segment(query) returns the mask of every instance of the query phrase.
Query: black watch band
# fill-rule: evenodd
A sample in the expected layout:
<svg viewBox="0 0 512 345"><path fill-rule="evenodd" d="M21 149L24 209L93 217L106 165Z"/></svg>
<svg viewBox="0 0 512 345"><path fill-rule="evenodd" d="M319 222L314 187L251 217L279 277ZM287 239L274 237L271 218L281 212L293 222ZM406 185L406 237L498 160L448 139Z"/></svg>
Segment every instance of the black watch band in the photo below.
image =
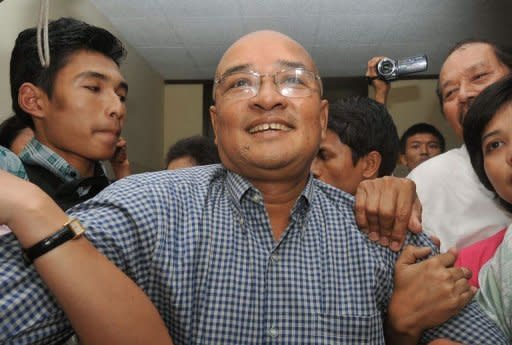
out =
<svg viewBox="0 0 512 345"><path fill-rule="evenodd" d="M41 256L62 244L70 240L75 239L79 237L83 234L85 230L77 219L72 219L55 233L37 243L29 248L23 249L23 257L26 264L30 264L37 258Z"/></svg>

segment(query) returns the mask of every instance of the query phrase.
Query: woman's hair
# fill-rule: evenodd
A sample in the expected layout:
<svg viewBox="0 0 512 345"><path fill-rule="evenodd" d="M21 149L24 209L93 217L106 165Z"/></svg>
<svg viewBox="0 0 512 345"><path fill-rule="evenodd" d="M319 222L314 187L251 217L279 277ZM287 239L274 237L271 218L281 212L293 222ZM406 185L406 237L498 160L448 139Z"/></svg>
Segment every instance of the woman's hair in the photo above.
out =
<svg viewBox="0 0 512 345"><path fill-rule="evenodd" d="M464 139L471 161L473 167L476 173L483 185L494 193L501 203L508 211L512 212L512 204L499 196L487 176L484 167L484 157L482 149L482 135L486 126L501 109L512 102L512 76L508 76L489 86L477 96L470 108L464 120Z"/></svg>

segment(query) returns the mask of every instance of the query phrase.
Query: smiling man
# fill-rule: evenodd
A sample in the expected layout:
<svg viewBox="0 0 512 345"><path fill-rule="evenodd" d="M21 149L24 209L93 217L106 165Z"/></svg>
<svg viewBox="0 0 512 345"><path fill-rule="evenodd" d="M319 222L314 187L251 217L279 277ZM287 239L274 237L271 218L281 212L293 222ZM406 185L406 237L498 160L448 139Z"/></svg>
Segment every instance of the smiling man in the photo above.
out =
<svg viewBox="0 0 512 345"><path fill-rule="evenodd" d="M38 59L36 28L27 29L19 34L11 55L10 74L12 105L16 116L24 125L33 129L35 136L19 154L30 181L36 184L47 192L64 210L95 195L107 185L108 181L98 161L111 159L115 155L126 112L125 101L128 87L119 70L119 64L126 54L122 43L108 31L71 18L62 18L50 23L48 28L51 63L49 67L42 67Z"/></svg>
<svg viewBox="0 0 512 345"><path fill-rule="evenodd" d="M452 247L462 248L495 234L512 221L512 217L500 207L493 195L480 182L471 166L470 159L466 148L463 144L460 148L450 150L423 163L411 172L408 177L415 181L419 198L423 206L424 230L440 239L442 251ZM458 137L463 138L463 120L474 99L488 86L512 72L512 52L491 42L476 40L468 40L455 45L444 62L439 75L438 94L444 116Z"/></svg>
<svg viewBox="0 0 512 345"><path fill-rule="evenodd" d="M175 344L321 344L346 343L384 344L384 325L393 283L393 272L397 253L370 241L357 227L353 211L354 198L315 179L308 172L327 128L327 101L323 100L321 81L314 63L303 47L285 35L269 30L245 35L227 50L217 68L214 86L215 102L210 111L222 164L128 177L111 186L94 198L74 208L69 215L79 219L87 229L87 238L146 292L160 312ZM72 303L74 297L83 302L84 292L80 283L96 277L106 264L85 259L94 255L85 238L56 246L43 256L32 256L40 274L55 281L52 289L64 306L74 311L82 306L81 313L68 315L75 326L81 318L94 322L91 312L80 303ZM0 187L8 192L0 197L0 220L13 229L23 247L27 248L54 232L66 218L22 181L0 173ZM389 340L394 343L414 343L447 335L466 343L505 343L499 329L472 303L441 327L432 330L412 329ZM57 305L49 302L43 310L20 317L19 311L2 319L1 329L10 331L3 337L39 339L68 327ZM11 268L10 283L13 292L24 291L14 303L24 306L47 298L45 291L31 280L18 278L26 267L12 261L20 251L9 242L2 247ZM111 302L102 301L104 310L128 310L131 304L120 304L125 291L120 291ZM10 183L24 190L38 207L24 206L15 195ZM82 263L85 273L78 274L69 267L51 268L62 260ZM433 247L425 236L408 234L407 243ZM122 276L107 277L110 284L121 284ZM114 323L119 337L123 336L123 324ZM0 297L12 309L12 300ZM107 343L96 335L96 343ZM31 217L23 216L27 208Z"/></svg>

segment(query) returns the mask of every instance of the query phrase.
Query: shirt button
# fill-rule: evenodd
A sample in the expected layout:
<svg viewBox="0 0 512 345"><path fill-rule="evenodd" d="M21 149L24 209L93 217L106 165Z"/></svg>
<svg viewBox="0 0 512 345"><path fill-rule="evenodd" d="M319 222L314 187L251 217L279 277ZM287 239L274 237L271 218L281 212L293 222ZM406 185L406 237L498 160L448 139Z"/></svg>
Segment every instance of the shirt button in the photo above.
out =
<svg viewBox="0 0 512 345"><path fill-rule="evenodd" d="M268 333L270 337L275 338L278 336L278 332L277 328L273 325L269 330Z"/></svg>
<svg viewBox="0 0 512 345"><path fill-rule="evenodd" d="M271 255L271 261L276 262L278 261L279 257L279 255L275 253Z"/></svg>
<svg viewBox="0 0 512 345"><path fill-rule="evenodd" d="M244 224L244 220L243 217L240 217L239 220L240 225L243 225Z"/></svg>
<svg viewBox="0 0 512 345"><path fill-rule="evenodd" d="M261 199L260 195L256 194L252 197L253 202L257 203L261 201Z"/></svg>

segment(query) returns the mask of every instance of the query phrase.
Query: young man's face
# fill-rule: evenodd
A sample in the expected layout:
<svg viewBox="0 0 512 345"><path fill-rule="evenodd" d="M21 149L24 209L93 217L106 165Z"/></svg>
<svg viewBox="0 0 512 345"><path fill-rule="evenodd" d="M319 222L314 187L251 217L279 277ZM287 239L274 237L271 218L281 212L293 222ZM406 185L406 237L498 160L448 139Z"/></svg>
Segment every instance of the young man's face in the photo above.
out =
<svg viewBox="0 0 512 345"><path fill-rule="evenodd" d="M320 98L319 84L315 81L315 88L310 95L303 97L286 97L279 93L271 76L262 77L259 92L250 98L238 99L223 93L222 89L216 88L216 103L210 110L214 130L221 160L227 168L249 178L250 180L264 182L294 178L304 179L309 173L310 165L317 151L326 127L327 115L327 102ZM316 70L312 60L302 47L288 38L274 32L259 32L242 38L229 49L221 60L217 72L217 77L224 75L227 70L252 71L262 74L272 74L292 65L301 66L310 71Z"/></svg>
<svg viewBox="0 0 512 345"><path fill-rule="evenodd" d="M80 51L70 56L67 64L57 73L54 83L52 97L44 101L44 116L35 119L36 133L36 138L56 152L70 163L76 160L84 160L93 161L110 159L114 154L117 142L124 124L126 109L125 101L127 93L127 85L114 61L100 53L87 51Z"/></svg>
<svg viewBox="0 0 512 345"><path fill-rule="evenodd" d="M475 97L484 89L491 84L510 73L509 69L499 61L490 45L483 43L470 43L461 47L453 52L446 60L442 67L439 77L439 84L442 97L442 103L443 113L458 137L462 139L463 133L462 125L464 117Z"/></svg>
<svg viewBox="0 0 512 345"><path fill-rule="evenodd" d="M421 163L432 157L437 155L441 153L441 146L438 138L434 135L430 133L418 133L409 137L406 142L405 153L400 156L401 162L403 165L407 166L409 170L413 169Z"/></svg>
<svg viewBox="0 0 512 345"><path fill-rule="evenodd" d="M352 151L349 146L341 142L337 134L328 128L325 138L320 145L320 149L312 164L311 172L314 176L322 181L351 194L355 194L357 187L361 181L365 179L363 175L363 160L359 160L354 166L352 158Z"/></svg>
<svg viewBox="0 0 512 345"><path fill-rule="evenodd" d="M512 203L512 103L509 102L500 109L489 122L482 133L482 148L485 172L488 178L498 195L509 203Z"/></svg>

